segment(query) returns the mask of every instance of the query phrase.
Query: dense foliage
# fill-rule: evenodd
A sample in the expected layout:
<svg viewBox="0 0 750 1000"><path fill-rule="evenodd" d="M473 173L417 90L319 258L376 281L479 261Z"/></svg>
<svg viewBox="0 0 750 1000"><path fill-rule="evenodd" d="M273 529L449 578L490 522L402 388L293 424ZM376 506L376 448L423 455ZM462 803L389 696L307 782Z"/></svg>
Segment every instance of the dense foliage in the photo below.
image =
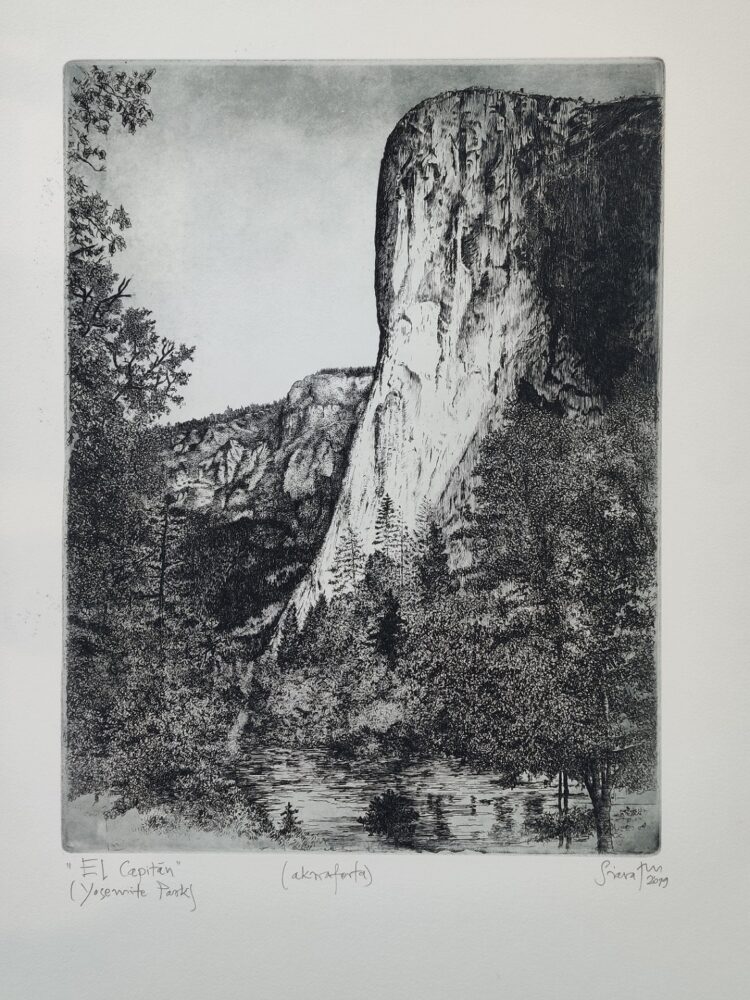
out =
<svg viewBox="0 0 750 1000"><path fill-rule="evenodd" d="M180 390L187 384L193 349L160 336L149 310L126 306L131 281L115 272L115 256L126 247L123 234L131 222L123 206L112 207L91 184L107 163L103 141L114 126L134 134L153 118L149 97L154 71L113 72L95 67L75 74L69 98L67 176L68 261L69 461L67 521L68 589L66 772L68 794L114 792L118 810L173 802L207 811L218 796L225 805L229 800L223 788L227 737L239 709L239 649L218 627L211 587L205 587L195 540L205 537L205 525L184 516L173 504L160 457L161 437L154 423L181 401Z"/></svg>
<svg viewBox="0 0 750 1000"><path fill-rule="evenodd" d="M502 429L488 437L482 446L474 508L467 513L471 568L459 574L451 572L441 526L428 514L416 538L405 540L398 513L388 495L381 500L375 551L365 560L357 549L343 545L334 575L338 585L331 604L321 601L299 630L296 615L287 620L278 659L257 676L256 700L264 707L257 721L296 744L324 744L356 752L377 747L395 751L418 748L453 754L505 775L510 784L526 773L564 776L566 806L568 776L584 784L589 793L600 847L611 847L610 806L613 787L638 789L652 782L656 745L655 620L656 440L652 392L641 384L621 381L602 421L558 417L518 400Z"/></svg>

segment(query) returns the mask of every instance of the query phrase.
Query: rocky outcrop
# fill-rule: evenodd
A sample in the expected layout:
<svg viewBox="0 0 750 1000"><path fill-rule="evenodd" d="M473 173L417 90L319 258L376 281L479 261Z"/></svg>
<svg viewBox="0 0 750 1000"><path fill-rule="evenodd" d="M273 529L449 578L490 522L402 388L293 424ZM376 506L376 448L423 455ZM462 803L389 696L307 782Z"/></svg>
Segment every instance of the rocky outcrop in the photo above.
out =
<svg viewBox="0 0 750 1000"><path fill-rule="evenodd" d="M264 513L293 504L312 502L320 509L336 499L355 426L361 416L372 380L372 370L360 369L353 374L344 369L320 372L296 382L283 400L265 405L251 406L219 416L176 425L171 432L166 461L171 490L179 506L196 510L207 510L230 519L252 516L262 502Z"/></svg>
<svg viewBox="0 0 750 1000"><path fill-rule="evenodd" d="M249 635L260 635L274 623L294 588L308 568L326 535L341 487L354 431L362 416L372 382L372 369L325 370L296 382L283 400L176 425L166 431L165 461L169 492L177 509L206 518L201 532L210 560L226 572L226 581L215 597L216 615L225 626L244 627Z"/></svg>
<svg viewBox="0 0 750 1000"><path fill-rule="evenodd" d="M320 552L292 598L302 618L322 593L331 593L333 566L344 533L351 525L366 552L372 548L379 505L385 493L393 500L407 529L413 529L425 503L439 511L450 527L470 491L472 468L482 437L501 419L508 400L519 391L542 405L595 418L618 380L633 364L655 364L660 152L659 102L647 97L593 105L573 100L473 89L431 98L408 113L389 137L382 162L377 203L375 288L381 340L373 387L357 430L338 504Z"/></svg>

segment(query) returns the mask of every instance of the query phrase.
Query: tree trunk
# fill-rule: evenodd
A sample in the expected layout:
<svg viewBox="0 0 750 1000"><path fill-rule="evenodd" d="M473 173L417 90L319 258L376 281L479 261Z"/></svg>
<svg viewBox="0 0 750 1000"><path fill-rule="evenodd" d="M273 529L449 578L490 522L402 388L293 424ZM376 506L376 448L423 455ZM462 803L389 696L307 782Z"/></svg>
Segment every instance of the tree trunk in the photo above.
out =
<svg viewBox="0 0 750 1000"><path fill-rule="evenodd" d="M563 784L563 808L564 820L565 842L566 851L570 849L572 839L569 818L569 792L568 773L566 769L562 774Z"/></svg>
<svg viewBox="0 0 750 1000"><path fill-rule="evenodd" d="M169 505L165 504L162 534L160 552L160 566L158 600L158 622L160 629L163 624L164 616L165 592L166 561L167 557L167 542L169 522Z"/></svg>
<svg viewBox="0 0 750 1000"><path fill-rule="evenodd" d="M611 822L611 799L608 784L605 779L598 787L597 794L592 800L593 804L597 838L597 850L601 853L611 853L613 849Z"/></svg>
<svg viewBox="0 0 750 1000"><path fill-rule="evenodd" d="M558 843L558 847L562 847L564 840L564 826L563 803L563 772L559 770L558 775L557 806L558 806L558 828L559 832Z"/></svg>
<svg viewBox="0 0 750 1000"><path fill-rule="evenodd" d="M608 775L603 781L602 786L601 798L602 804L601 810L602 820L602 832L600 840L599 849L603 852L613 852L613 841L611 819L611 792Z"/></svg>
<svg viewBox="0 0 750 1000"><path fill-rule="evenodd" d="M613 842L611 822L611 792L607 765L593 765L591 772L585 778L585 784L591 800L593 809L597 839L597 850L601 853L611 853L613 849Z"/></svg>

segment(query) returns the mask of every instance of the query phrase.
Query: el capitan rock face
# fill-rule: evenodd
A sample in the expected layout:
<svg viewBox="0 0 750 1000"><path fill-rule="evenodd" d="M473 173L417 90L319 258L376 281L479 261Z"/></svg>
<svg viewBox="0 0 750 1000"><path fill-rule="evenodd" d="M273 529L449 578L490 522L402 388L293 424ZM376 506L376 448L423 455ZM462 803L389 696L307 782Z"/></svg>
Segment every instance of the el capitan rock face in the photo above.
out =
<svg viewBox="0 0 750 1000"><path fill-rule="evenodd" d="M655 308L657 291L660 112L658 99L644 97L597 105L573 100L473 89L431 98L407 113L388 139L382 161L377 204L375 288L381 340L373 387L357 429L338 504L321 549L293 598L301 617L332 587L332 572L344 532L351 525L366 553L373 548L376 517L383 495L390 495L406 528L413 531L426 504L455 532L462 502L470 496L472 467L482 437L501 419L508 400L520 390L544 406L594 417L605 405L610 387L634 364L656 364Z"/></svg>
<svg viewBox="0 0 750 1000"><path fill-rule="evenodd" d="M569 99L472 89L428 99L406 115L388 138L382 162L377 203L375 289L381 335L376 370L327 370L298 381L283 401L175 427L167 460L171 489L181 508L204 511L224 523L236 523L261 547L248 577L268 578L250 612L271 624L291 595L302 619L322 594L332 596L335 558L350 527L366 555L374 546L376 513L388 493L406 530L413 532L426 507L446 526L454 564L467 558L460 535L462 510L471 497L473 468L482 439L502 418L508 401L519 392L541 406L596 419L614 383L635 364L656 365L660 103L650 96L596 105Z"/></svg>

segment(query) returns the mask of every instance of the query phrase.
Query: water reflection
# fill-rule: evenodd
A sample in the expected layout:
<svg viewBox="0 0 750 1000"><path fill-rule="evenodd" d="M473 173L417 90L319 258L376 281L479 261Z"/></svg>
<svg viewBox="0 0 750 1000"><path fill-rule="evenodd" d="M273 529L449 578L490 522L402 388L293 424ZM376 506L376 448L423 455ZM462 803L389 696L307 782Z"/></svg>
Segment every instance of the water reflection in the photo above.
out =
<svg viewBox="0 0 750 1000"><path fill-rule="evenodd" d="M396 848L400 846L413 846L416 825L420 814L414 807L413 801L409 796L388 788L383 794L375 796L370 800L366 814L357 818L357 822L361 824L368 834L380 836L393 843Z"/></svg>
<svg viewBox="0 0 750 1000"><path fill-rule="evenodd" d="M400 850L409 847L420 850L533 851L556 851L556 845L540 842L527 825L544 814L557 814L556 790L539 782L526 783L507 789L495 775L477 772L456 760L443 758L412 760L341 760L322 750L293 751L288 749L247 747L235 772L236 781L246 790L247 797L263 807L270 816L278 817L290 802L302 830L336 850ZM595 851L593 838L573 844L574 851ZM571 803L587 804L586 793L577 789L571 792Z"/></svg>
<svg viewBox="0 0 750 1000"><path fill-rule="evenodd" d="M443 842L451 839L451 830L447 820L443 802L443 794L434 795L428 793L426 800L426 809L432 821L432 834L438 842ZM453 800L453 796L448 796L449 800Z"/></svg>
<svg viewBox="0 0 750 1000"><path fill-rule="evenodd" d="M545 798L539 792L526 795L523 803L524 827L533 831L535 827L535 823L541 816L544 811Z"/></svg>
<svg viewBox="0 0 750 1000"><path fill-rule="evenodd" d="M490 838L499 842L507 842L513 830L514 822L514 809L512 804L510 804L506 796L500 796L494 800L493 804L494 814L494 821L489 831Z"/></svg>

